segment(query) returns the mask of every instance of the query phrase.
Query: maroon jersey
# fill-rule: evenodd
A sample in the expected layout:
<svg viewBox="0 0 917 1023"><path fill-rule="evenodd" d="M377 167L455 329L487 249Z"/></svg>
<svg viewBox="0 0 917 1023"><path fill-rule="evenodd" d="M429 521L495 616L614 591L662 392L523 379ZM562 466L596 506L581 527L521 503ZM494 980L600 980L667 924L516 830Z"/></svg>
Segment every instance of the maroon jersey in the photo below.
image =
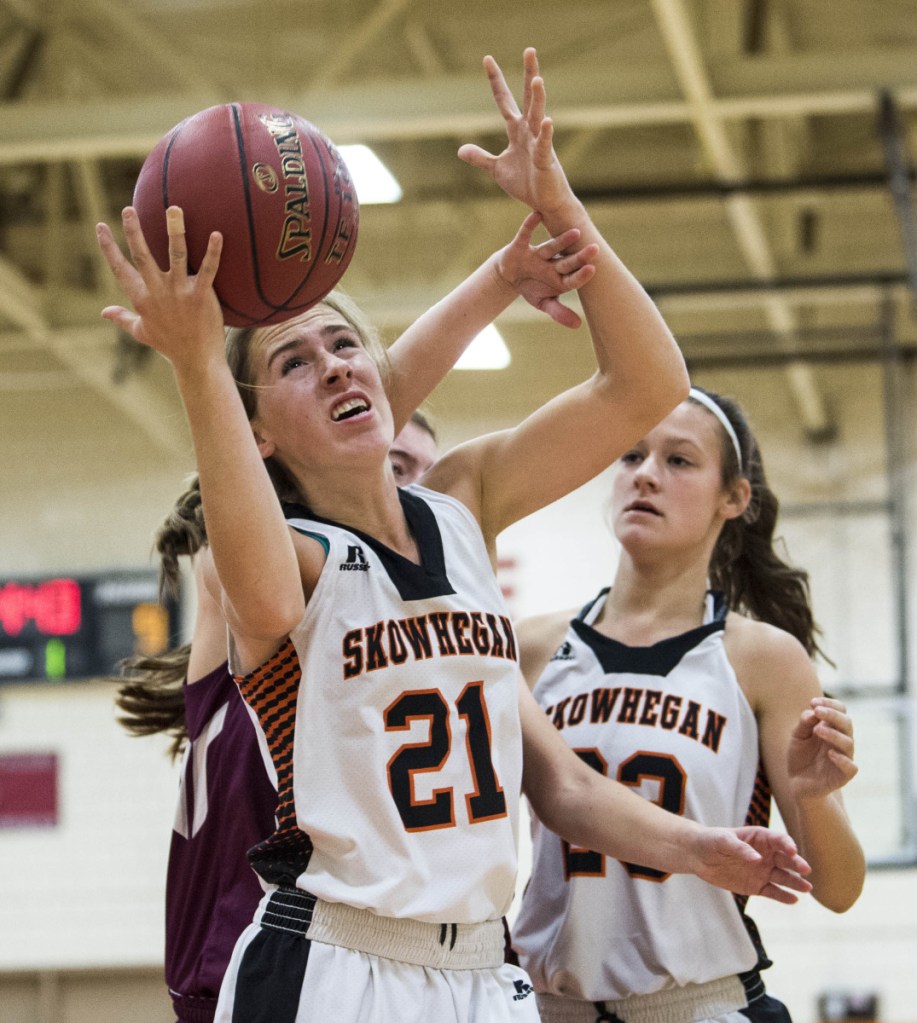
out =
<svg viewBox="0 0 917 1023"><path fill-rule="evenodd" d="M251 920L263 890L247 860L247 851L274 831L277 794L260 749L257 730L225 664L196 683L184 686L189 745L183 761L181 785L167 873L165 976L179 1020L183 1023L211 1023L220 986L236 939Z"/></svg>

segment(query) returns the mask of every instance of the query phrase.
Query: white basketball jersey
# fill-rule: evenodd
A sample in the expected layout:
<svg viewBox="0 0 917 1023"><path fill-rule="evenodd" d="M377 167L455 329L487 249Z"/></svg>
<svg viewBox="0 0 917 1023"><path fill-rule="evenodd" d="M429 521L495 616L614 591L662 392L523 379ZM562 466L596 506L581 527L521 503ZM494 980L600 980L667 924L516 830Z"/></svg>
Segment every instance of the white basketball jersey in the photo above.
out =
<svg viewBox="0 0 917 1023"><path fill-rule="evenodd" d="M705 625L645 648L627 647L590 627L603 605L607 589L570 624L567 635L534 688L535 697L569 744L590 765L671 811L708 825L733 827L766 820L770 794L756 786L759 759L757 723L727 658L723 640L725 610L709 595ZM620 999L741 973L755 967L758 957L734 896L691 875L669 875L572 847L535 821L533 871L513 933L513 945L538 991L592 1001Z"/></svg>
<svg viewBox="0 0 917 1023"><path fill-rule="evenodd" d="M326 563L302 621L291 636L301 671L292 755L292 788L297 824L311 839L312 853L296 884L324 900L343 902L384 915L436 922L473 923L502 917L511 903L517 870L518 803L521 784L521 740L517 693L518 661L514 635L478 524L464 505L449 497L414 485L401 491L401 501L423 560L418 566L367 535L308 515L287 514L291 527L320 539L327 551Z"/></svg>

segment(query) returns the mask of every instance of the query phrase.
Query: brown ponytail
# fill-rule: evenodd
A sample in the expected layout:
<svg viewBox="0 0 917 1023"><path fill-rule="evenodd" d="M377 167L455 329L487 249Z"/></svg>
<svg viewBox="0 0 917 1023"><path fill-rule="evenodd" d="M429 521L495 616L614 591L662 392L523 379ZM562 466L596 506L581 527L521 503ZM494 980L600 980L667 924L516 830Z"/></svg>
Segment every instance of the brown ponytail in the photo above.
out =
<svg viewBox="0 0 917 1023"><path fill-rule="evenodd" d="M818 655L831 664L818 642L821 631L813 618L808 573L782 559L776 548L783 540L774 536L780 503L768 484L759 447L738 404L732 400L712 392L697 388L714 401L732 425L740 446L743 464L740 468L733 445L722 424L718 424L721 441L722 483L727 489L741 477L747 478L751 487L751 499L743 515L725 523L713 551L709 571L711 587L723 592L729 607L780 628L797 638L811 657Z"/></svg>
<svg viewBox="0 0 917 1023"><path fill-rule="evenodd" d="M180 754L187 740L184 697L182 687L187 674L191 645L187 644L155 656L135 655L120 662L121 675L116 679L120 686L115 702L121 713L117 720L131 735L144 736L162 732L173 737L168 752L174 758ZM206 528L204 523L199 480L194 475L155 535L154 546L160 557L160 596L177 593L180 580L179 559L183 556L193 557L206 543Z"/></svg>

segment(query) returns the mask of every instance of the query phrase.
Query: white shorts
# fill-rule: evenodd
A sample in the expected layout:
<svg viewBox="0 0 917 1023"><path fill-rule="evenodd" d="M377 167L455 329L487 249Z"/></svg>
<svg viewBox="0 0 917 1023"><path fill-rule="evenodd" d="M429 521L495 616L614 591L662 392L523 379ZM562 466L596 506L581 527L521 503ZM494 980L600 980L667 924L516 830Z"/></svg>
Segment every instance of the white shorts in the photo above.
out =
<svg viewBox="0 0 917 1023"><path fill-rule="evenodd" d="M223 981L214 1023L471 1023L536 1023L539 1019L535 995L527 974L521 968L502 962L502 925L498 920L484 925L455 925L386 920L368 912L312 901L303 920L302 903L312 898L304 893L276 892L263 900L255 921L239 937Z"/></svg>

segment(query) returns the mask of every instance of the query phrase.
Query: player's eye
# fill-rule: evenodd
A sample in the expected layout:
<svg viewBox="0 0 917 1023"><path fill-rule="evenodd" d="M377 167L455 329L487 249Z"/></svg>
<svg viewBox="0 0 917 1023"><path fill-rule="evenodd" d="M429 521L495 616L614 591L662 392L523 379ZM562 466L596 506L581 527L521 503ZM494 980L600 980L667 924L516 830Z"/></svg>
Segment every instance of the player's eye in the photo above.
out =
<svg viewBox="0 0 917 1023"><path fill-rule="evenodd" d="M307 365L306 360L301 356L297 355L293 355L283 361L281 367L281 376L285 376L292 370L298 367Z"/></svg>

